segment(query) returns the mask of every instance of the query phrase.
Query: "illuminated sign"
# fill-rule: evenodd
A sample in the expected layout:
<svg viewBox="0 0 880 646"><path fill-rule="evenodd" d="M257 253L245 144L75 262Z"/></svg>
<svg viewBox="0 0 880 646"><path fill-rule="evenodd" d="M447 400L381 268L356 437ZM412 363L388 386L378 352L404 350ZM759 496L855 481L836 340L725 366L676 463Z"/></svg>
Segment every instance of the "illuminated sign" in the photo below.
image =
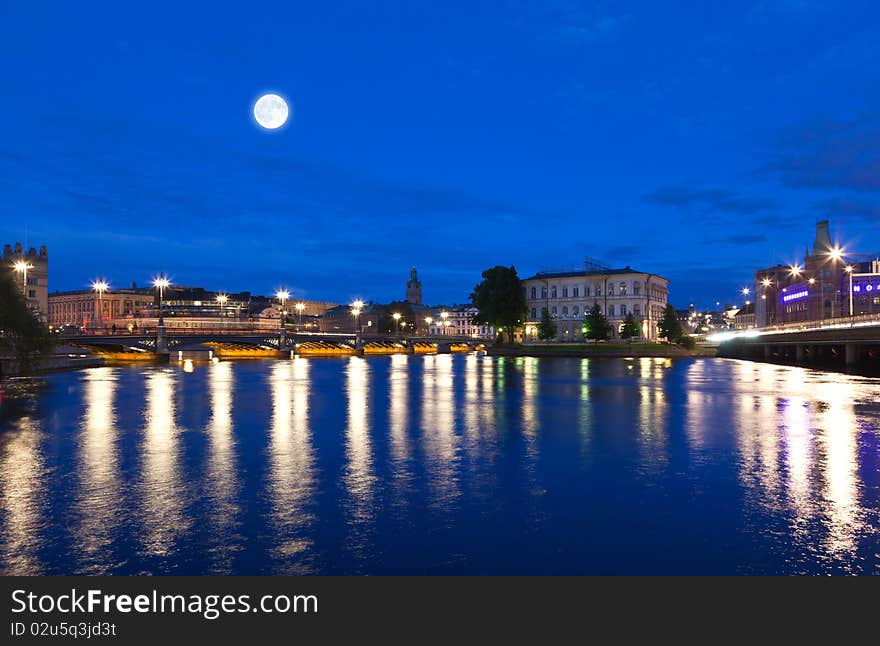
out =
<svg viewBox="0 0 880 646"><path fill-rule="evenodd" d="M787 302L804 298L810 295L808 290L803 290L789 294L787 294L782 297L783 302Z"/></svg>

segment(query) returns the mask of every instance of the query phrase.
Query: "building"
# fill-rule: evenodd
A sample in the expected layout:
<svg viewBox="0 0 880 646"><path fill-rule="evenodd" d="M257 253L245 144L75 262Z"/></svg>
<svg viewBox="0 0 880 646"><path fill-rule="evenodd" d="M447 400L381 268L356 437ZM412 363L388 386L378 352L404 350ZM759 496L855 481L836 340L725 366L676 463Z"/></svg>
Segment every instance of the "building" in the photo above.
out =
<svg viewBox="0 0 880 646"><path fill-rule="evenodd" d="M756 327L756 303L749 303L743 307L735 310L734 319L734 329L739 330L744 330Z"/></svg>
<svg viewBox="0 0 880 646"><path fill-rule="evenodd" d="M360 310L358 316L354 316L352 305L339 305L328 310L318 319L320 332L354 333L358 331L365 333L378 333L380 322L385 313L385 307L374 303L367 303Z"/></svg>
<svg viewBox="0 0 880 646"><path fill-rule="evenodd" d="M875 286L874 281L880 282L880 260L860 258L833 243L828 220L817 222L813 245L806 249L803 263L790 266L778 265L755 272L754 281L755 325L761 327L849 316L851 301L853 315L867 314L880 312L880 298L873 295L880 285Z"/></svg>
<svg viewBox="0 0 880 646"><path fill-rule="evenodd" d="M46 246L41 246L38 251L32 247L25 252L20 242L16 242L13 247L8 244L4 245L3 262L15 271L20 281L19 285L29 308L45 322L48 321L49 315L48 286L48 255Z"/></svg>
<svg viewBox="0 0 880 646"><path fill-rule="evenodd" d="M411 304L418 305L422 305L422 287L417 275L417 271L415 267L412 267L410 274L410 278L406 285L406 296L405 301Z"/></svg>
<svg viewBox="0 0 880 646"><path fill-rule="evenodd" d="M537 339L537 326L545 309L555 319L557 326L557 339L563 341L583 341L582 325L585 315L594 305L598 305L612 327L612 338L619 338L619 332L627 315L631 313L641 322L642 338L653 341L658 339L657 327L667 303L669 281L655 274L637 271L628 266L621 269L610 269L594 265L587 265L583 270L563 272L540 272L524 280L527 305L527 319L524 336L526 340Z"/></svg>
<svg viewBox="0 0 880 646"><path fill-rule="evenodd" d="M87 330L108 327L119 323L121 319L135 319L153 316L157 309L154 290L133 286L127 289L110 289L100 295L92 289L55 292L48 296L49 324L53 328L71 325Z"/></svg>
<svg viewBox="0 0 880 646"><path fill-rule="evenodd" d="M752 293L754 301L754 307L755 325L760 326L773 325L783 320L780 290L789 283L792 268L778 264L755 272Z"/></svg>
<svg viewBox="0 0 880 646"><path fill-rule="evenodd" d="M464 305L444 309L430 317L430 322L427 329L427 333L432 336L440 336L444 335L455 336L462 336L485 339L493 339L497 336L495 328L474 322L474 317L480 312L476 307Z"/></svg>

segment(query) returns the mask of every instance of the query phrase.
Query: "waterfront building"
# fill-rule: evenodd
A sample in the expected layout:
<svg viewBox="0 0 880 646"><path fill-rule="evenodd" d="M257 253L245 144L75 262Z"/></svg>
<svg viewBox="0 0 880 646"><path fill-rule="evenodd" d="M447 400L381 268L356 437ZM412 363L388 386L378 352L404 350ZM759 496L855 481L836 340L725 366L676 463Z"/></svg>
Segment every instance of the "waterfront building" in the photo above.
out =
<svg viewBox="0 0 880 646"><path fill-rule="evenodd" d="M734 329L739 330L744 330L756 327L756 308L755 303L749 303L743 307L735 310L734 317Z"/></svg>
<svg viewBox="0 0 880 646"><path fill-rule="evenodd" d="M494 339L497 335L494 327L476 323L473 318L478 314L479 310L471 305L458 305L448 308L442 308L431 316L431 322L428 326L427 333L433 336L447 335L452 336L465 336L473 338Z"/></svg>
<svg viewBox="0 0 880 646"><path fill-rule="evenodd" d="M56 291L48 296L48 322L53 329L71 325L83 329L90 329L108 327L118 323L122 319L127 319L154 316L157 309L154 290L150 288L137 288L133 283L130 288L110 289L100 294L92 289L65 291Z"/></svg>
<svg viewBox="0 0 880 646"><path fill-rule="evenodd" d="M41 246L38 251L32 247L25 251L20 242L16 242L13 246L5 243L3 253L3 262L15 272L17 279L17 283L26 300L29 309L46 323L49 317L48 286L48 254L46 246Z"/></svg>
<svg viewBox="0 0 880 646"><path fill-rule="evenodd" d="M880 295L875 295L880 286L873 281L880 281L880 260L848 252L833 242L828 220L817 222L813 246L806 249L803 263L790 267L779 265L756 271L754 277L755 324L760 327L849 316L850 310L850 296L852 296L852 311L854 315L880 312ZM852 293L849 285L852 278Z"/></svg>
<svg viewBox="0 0 880 646"><path fill-rule="evenodd" d="M353 309L351 305L339 305L332 308L323 313L318 320L320 332L354 333L358 331L365 333L379 333L379 324L385 313L385 306L373 303L365 303L357 317L352 313Z"/></svg>
<svg viewBox="0 0 880 646"><path fill-rule="evenodd" d="M632 313L641 326L642 338L653 341L658 339L657 327L667 303L669 281L655 274L635 270L628 266L620 269L611 269L588 263L582 270L560 272L542 271L524 280L527 305L527 321L524 327L526 340L537 339L537 326L545 309L557 323L557 341L583 341L582 325L586 313L597 303L612 327L612 338L619 338L619 333L627 314Z"/></svg>

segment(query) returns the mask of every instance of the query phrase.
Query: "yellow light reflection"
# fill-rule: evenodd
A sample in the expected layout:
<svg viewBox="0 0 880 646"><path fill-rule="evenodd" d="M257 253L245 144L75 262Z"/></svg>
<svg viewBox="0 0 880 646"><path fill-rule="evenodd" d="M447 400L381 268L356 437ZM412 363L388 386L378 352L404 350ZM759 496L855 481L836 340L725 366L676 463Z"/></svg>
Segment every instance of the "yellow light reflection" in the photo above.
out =
<svg viewBox="0 0 880 646"><path fill-rule="evenodd" d="M409 355L400 354L391 356L391 364L389 374L389 416L390 454L397 493L401 494L405 493L412 475L409 469L410 453L411 453L408 432L409 389Z"/></svg>
<svg viewBox="0 0 880 646"><path fill-rule="evenodd" d="M184 513L183 492L179 461L179 432L175 420L175 389L177 384L175 374L169 369L161 369L149 374L147 378L146 424L142 450L142 488L141 495L143 531L141 537L145 554L149 556L168 557L174 550L177 539L189 530L189 520Z"/></svg>
<svg viewBox="0 0 880 646"><path fill-rule="evenodd" d="M447 355L425 355L424 374L425 381L422 392L422 417L421 421L422 439L429 482L434 498L431 503L448 511L451 505L459 496L457 467L459 459L459 438L456 433L455 422L453 356Z"/></svg>
<svg viewBox="0 0 880 646"><path fill-rule="evenodd" d="M315 488L315 459L311 436L309 398L311 388L309 359L298 357L290 361L282 361L273 365L270 380L272 399L272 416L270 432L270 467L269 486L272 504L272 523L276 537L276 545L273 550L276 560L275 570L287 574L306 574L312 571L312 565L306 557L313 540L306 533L315 519L310 510Z"/></svg>
<svg viewBox="0 0 880 646"><path fill-rule="evenodd" d="M369 544L369 534L375 514L374 505L374 489L376 477L373 472L373 460L371 452L369 395L370 397L370 368L367 360L362 357L350 357L346 369L347 413L346 446L347 463L343 478L344 484L350 501L348 505L350 534L346 546L356 554L363 552Z"/></svg>
<svg viewBox="0 0 880 646"><path fill-rule="evenodd" d="M15 421L12 429L7 431L0 450L0 506L3 512L3 530L0 540L2 547L2 561L6 567L4 575L38 575L44 572L38 551L42 541L40 533L51 520L45 516L43 507L46 490L46 468L41 450L42 430L36 422L28 416Z"/></svg>
<svg viewBox="0 0 880 646"><path fill-rule="evenodd" d="M238 478L232 410L233 398L234 362L210 364L208 372L211 408L211 416L207 430L209 449L207 469L208 494L210 498L209 521L212 527L212 535L223 541L229 541L238 524L239 505L238 500ZM211 550L211 557L215 560L213 574L232 574L234 549Z"/></svg>
<svg viewBox="0 0 880 646"><path fill-rule="evenodd" d="M85 410L79 437L79 472L81 476L78 491L77 509L79 520L76 530L75 546L82 564L76 573L94 575L105 574L112 559L108 559L106 552L112 542L120 521L121 488L119 478L115 400L118 369L109 367L100 367L84 372L84 395Z"/></svg>

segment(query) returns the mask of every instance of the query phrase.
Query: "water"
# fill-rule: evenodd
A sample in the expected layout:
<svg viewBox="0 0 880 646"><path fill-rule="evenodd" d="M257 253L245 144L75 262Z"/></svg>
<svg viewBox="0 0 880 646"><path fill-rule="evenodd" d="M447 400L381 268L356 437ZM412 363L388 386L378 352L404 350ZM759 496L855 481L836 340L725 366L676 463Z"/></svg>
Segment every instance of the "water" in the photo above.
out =
<svg viewBox="0 0 880 646"><path fill-rule="evenodd" d="M227 362L181 367L109 367L51 375L30 417L3 422L0 439L0 572L21 574L544 573L880 573L880 380L720 359L552 359L401 355L390 357Z"/></svg>

